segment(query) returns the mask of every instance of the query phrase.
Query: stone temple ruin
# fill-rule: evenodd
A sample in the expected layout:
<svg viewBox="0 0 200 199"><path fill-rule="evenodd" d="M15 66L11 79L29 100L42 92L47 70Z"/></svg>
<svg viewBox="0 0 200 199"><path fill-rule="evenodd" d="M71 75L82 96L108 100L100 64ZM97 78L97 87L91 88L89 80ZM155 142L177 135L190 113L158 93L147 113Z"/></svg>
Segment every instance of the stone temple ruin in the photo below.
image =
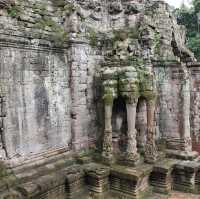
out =
<svg viewBox="0 0 200 199"><path fill-rule="evenodd" d="M168 194L175 190L185 192L200 194L200 160L198 152L200 145L200 64L196 60L193 54L186 46L185 28L177 24L176 20L169 5L160 0L35 0L0 0L0 134L0 199L58 199L71 198L92 199L97 198L102 199L149 198L151 194L159 193Z"/></svg>

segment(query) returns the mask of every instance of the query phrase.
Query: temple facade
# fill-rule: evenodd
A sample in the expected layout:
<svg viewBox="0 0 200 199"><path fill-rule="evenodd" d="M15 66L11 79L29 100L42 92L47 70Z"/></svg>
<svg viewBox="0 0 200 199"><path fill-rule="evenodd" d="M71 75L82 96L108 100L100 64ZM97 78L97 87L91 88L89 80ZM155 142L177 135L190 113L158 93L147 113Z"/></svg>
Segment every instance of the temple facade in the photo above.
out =
<svg viewBox="0 0 200 199"><path fill-rule="evenodd" d="M100 0L0 0L0 160L0 199L54 199L75 198L88 199L149 198L156 193L167 194L174 191L200 193L200 167L199 152L200 144L199 140L200 130L200 66L193 54L186 46L186 28L178 24L170 6L162 0Z"/></svg>

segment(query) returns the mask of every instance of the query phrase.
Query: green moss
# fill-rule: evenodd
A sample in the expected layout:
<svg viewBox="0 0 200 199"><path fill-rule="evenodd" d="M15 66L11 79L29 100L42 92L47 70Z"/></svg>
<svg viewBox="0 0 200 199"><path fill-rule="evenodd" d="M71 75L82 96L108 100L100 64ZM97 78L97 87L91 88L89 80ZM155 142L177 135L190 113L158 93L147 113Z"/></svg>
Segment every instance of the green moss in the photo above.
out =
<svg viewBox="0 0 200 199"><path fill-rule="evenodd" d="M139 33L138 28L129 28L129 32L128 30L129 34L129 38L134 39L138 39L139 37Z"/></svg>
<svg viewBox="0 0 200 199"><path fill-rule="evenodd" d="M3 177L7 176L9 174L3 162L0 162L0 179Z"/></svg>
<svg viewBox="0 0 200 199"><path fill-rule="evenodd" d="M98 42L98 38L97 34L94 29L90 28L88 28L88 30L86 34L86 38L89 40L89 44L93 47L97 46Z"/></svg>
<svg viewBox="0 0 200 199"><path fill-rule="evenodd" d="M39 19L35 25L36 28L44 30L47 28L50 28L54 33L52 37L52 39L55 43L55 44L59 46L61 45L68 40L68 35L66 31L65 31L63 26L59 24L54 21L49 17L48 17L45 16L40 19Z"/></svg>
<svg viewBox="0 0 200 199"><path fill-rule="evenodd" d="M116 41L120 41L121 40L122 41L126 39L127 37L128 39L128 32L129 31L125 30L119 29L121 30L113 30L113 35L114 35L113 39L114 43Z"/></svg>
<svg viewBox="0 0 200 199"><path fill-rule="evenodd" d="M133 39L138 39L139 35L139 33L138 29L134 28L127 28L129 29L125 29L113 30L113 36L112 40L113 44L117 41L122 41L128 38Z"/></svg>
<svg viewBox="0 0 200 199"><path fill-rule="evenodd" d="M160 55L161 45L161 37L160 33L156 32L158 33L155 33L154 38L154 44L155 54Z"/></svg>
<svg viewBox="0 0 200 199"><path fill-rule="evenodd" d="M66 5L66 1L64 0L51 0L54 6L59 7L64 7Z"/></svg>
<svg viewBox="0 0 200 199"><path fill-rule="evenodd" d="M153 196L153 190L151 186L147 191L143 192L145 191L139 193L139 199L147 199Z"/></svg>
<svg viewBox="0 0 200 199"><path fill-rule="evenodd" d="M10 8L8 8L7 12L8 10L8 15L13 18L17 18L20 17L21 13L22 15L23 10L21 6L22 5L15 5L11 6Z"/></svg>
<svg viewBox="0 0 200 199"><path fill-rule="evenodd" d="M106 95L105 93L103 97L105 104L110 105L112 104L114 99L112 94L106 93Z"/></svg>
<svg viewBox="0 0 200 199"><path fill-rule="evenodd" d="M67 3L69 4L65 5L63 10L66 14L70 15L71 14L76 10L75 6L71 3Z"/></svg>
<svg viewBox="0 0 200 199"><path fill-rule="evenodd" d="M136 68L136 70L140 70L140 67L141 69L144 64L144 60L143 59L136 56L129 56L127 62L128 60L128 63Z"/></svg>

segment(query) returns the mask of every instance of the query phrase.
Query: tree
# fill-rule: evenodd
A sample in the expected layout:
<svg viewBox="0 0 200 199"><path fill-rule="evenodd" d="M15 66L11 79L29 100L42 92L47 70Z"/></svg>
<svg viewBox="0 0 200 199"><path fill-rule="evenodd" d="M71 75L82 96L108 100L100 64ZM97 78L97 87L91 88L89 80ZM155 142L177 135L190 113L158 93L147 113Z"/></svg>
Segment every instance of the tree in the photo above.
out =
<svg viewBox="0 0 200 199"><path fill-rule="evenodd" d="M176 11L174 12L177 18L178 23L185 26L187 30L187 45L194 53L198 60L200 60L200 0L193 0L192 3L191 7L187 7L186 5L182 4L182 6L178 9L174 10Z"/></svg>

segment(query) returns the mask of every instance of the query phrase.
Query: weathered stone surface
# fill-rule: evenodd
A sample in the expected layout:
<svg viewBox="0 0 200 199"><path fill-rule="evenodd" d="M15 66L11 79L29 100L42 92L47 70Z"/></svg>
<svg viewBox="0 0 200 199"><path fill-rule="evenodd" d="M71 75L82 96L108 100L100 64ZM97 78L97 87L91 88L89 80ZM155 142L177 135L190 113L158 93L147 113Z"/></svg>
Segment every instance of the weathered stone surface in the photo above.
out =
<svg viewBox="0 0 200 199"><path fill-rule="evenodd" d="M14 175L8 175L7 181L2 180L1 192L10 197L21 197L29 195L33 198L57 198L62 199L66 196L73 197L73 193L80 194L85 185L82 170L72 168L65 170L68 164L72 164L71 158L65 156L65 152L78 152L93 147L101 150L104 138L103 153L106 164L113 163L114 156L124 156L137 166L137 160L145 154L145 162L154 163L157 159L157 153L156 140L161 138L165 140L167 149L173 150L173 154L181 153L185 159L192 154L192 141L198 142L199 136L199 63L195 63L195 58L185 45L185 28L178 25L168 5L162 1L151 1L141 0L127 1L117 0L107 1L85 0L66 1L18 0L0 0L0 158L12 168ZM138 174L139 170L132 168L127 174L125 171L111 172L111 187L127 193L133 197L137 197L139 192L148 189L148 179L150 170L146 169ZM99 190L104 190L104 184L109 184L108 173L103 177L95 169L87 175L92 176L93 186ZM153 182L161 184L161 189L169 190L168 181L170 177L171 165L168 169L155 170L154 176L163 175L159 180ZM190 187L188 180L192 179L192 190L199 189L199 168L195 168L194 172L184 181ZM176 167L174 171L174 176L187 175L189 170ZM15 187L16 178L20 180L20 187ZM12 191L8 193L8 182ZM193 180L196 172L196 181ZM105 134L103 139L104 126Z"/></svg>

